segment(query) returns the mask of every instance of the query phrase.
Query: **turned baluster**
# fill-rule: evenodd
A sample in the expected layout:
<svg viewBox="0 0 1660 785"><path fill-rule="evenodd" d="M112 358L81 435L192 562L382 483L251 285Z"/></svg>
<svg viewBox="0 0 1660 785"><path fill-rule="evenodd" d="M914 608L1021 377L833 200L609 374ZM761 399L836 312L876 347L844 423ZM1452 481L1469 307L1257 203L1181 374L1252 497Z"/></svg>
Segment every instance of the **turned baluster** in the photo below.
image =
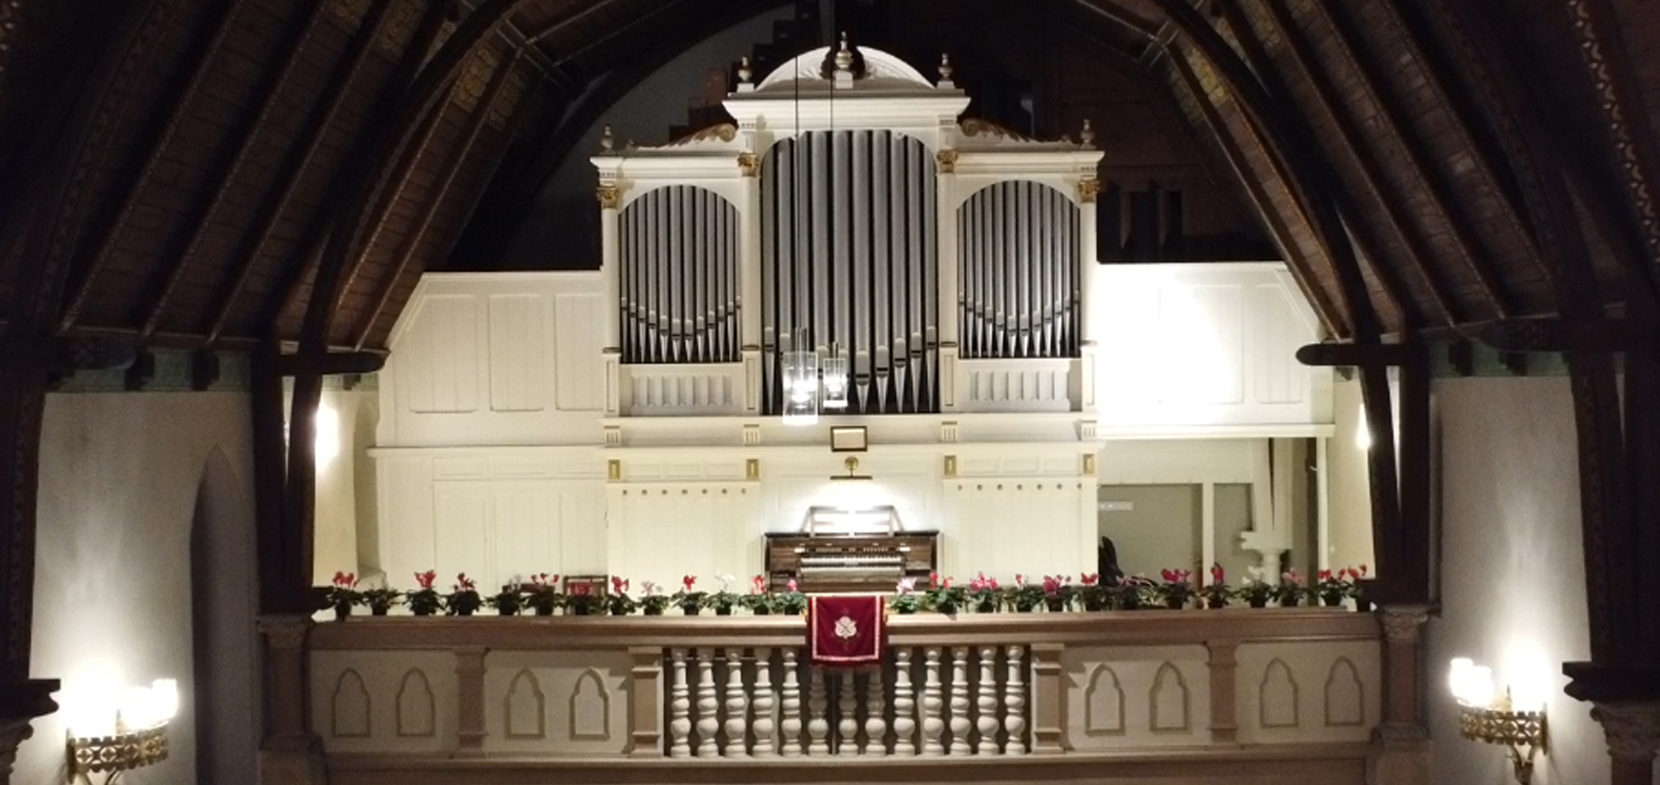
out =
<svg viewBox="0 0 1660 785"><path fill-rule="evenodd" d="M1005 726L1007 733L1006 755L1023 755L1026 751L1025 729L1026 723L1024 712L1026 701L1023 667L1024 648L1019 645L1006 646L1007 660L1007 680L1005 686Z"/></svg>
<svg viewBox="0 0 1660 785"><path fill-rule="evenodd" d="M979 669L979 680L976 688L977 728L979 737L977 749L977 753L983 755L994 755L999 752L998 735L1000 724L998 713L998 702L995 691L996 687L995 665L997 649L991 646L983 646L978 649Z"/></svg>
<svg viewBox="0 0 1660 785"><path fill-rule="evenodd" d="M783 757L798 757L804 753L801 738L802 727L799 670L796 649L786 647L783 651L783 663L784 681L782 689L780 726Z"/></svg>
<svg viewBox="0 0 1660 785"><path fill-rule="evenodd" d="M687 679L685 650L675 649L671 651L672 659L672 675L670 707L671 711L671 719L669 724L670 740L669 756L673 758L690 757L691 751L688 741L692 725L689 714L691 705L689 687Z"/></svg>
<svg viewBox="0 0 1660 785"><path fill-rule="evenodd" d="M843 756L854 756L858 755L857 736L858 727L857 710L856 673L850 670L842 670L837 676L839 691L837 736L836 743L836 754Z"/></svg>
<svg viewBox="0 0 1660 785"><path fill-rule="evenodd" d="M867 685L865 733L866 741L860 753L874 757L887 756L884 684L882 670L878 668L868 675Z"/></svg>
<svg viewBox="0 0 1660 785"><path fill-rule="evenodd" d="M746 742L748 719L748 702L743 683L742 648L728 648L726 652L727 669L726 680L725 705L726 714L725 727L727 740L724 752L725 757L743 757L747 755Z"/></svg>
<svg viewBox="0 0 1660 785"><path fill-rule="evenodd" d="M808 707L808 731L809 739L808 756L825 756L831 752L827 739L830 729L827 717L828 701L826 695L826 682L829 673L821 668L810 672L810 695Z"/></svg>
<svg viewBox="0 0 1660 785"><path fill-rule="evenodd" d="M771 683L770 665L771 661L771 649L759 648L755 650L755 671L753 708L754 718L751 724L755 737L754 749L752 754L756 757L772 757L775 753L775 742L773 737L775 697Z"/></svg>
<svg viewBox="0 0 1660 785"><path fill-rule="evenodd" d="M945 728L941 715L943 704L939 669L941 650L937 647L927 647L925 651L925 677L922 703L923 709L922 732L923 739L922 752L923 757L933 757L943 755L945 751L941 738Z"/></svg>
<svg viewBox="0 0 1660 785"><path fill-rule="evenodd" d="M915 712L915 702L911 678L911 652L909 648L902 647L895 649L895 690L894 705L895 715L893 724L895 735L895 754L901 756L913 756L917 752L914 740L914 732L916 727Z"/></svg>
<svg viewBox="0 0 1660 785"><path fill-rule="evenodd" d="M972 726L968 715L969 709L967 666L968 647L956 647L952 653L952 679L950 691L949 716L949 725L951 732L949 752L953 755L966 755L970 753L969 732Z"/></svg>
<svg viewBox="0 0 1660 785"><path fill-rule="evenodd" d="M720 704L716 688L714 674L714 654L711 649L700 653L698 658L699 678L697 690L697 705L698 715L696 725L698 736L697 756L707 758L718 757L720 751L717 740L717 733L720 727L717 713Z"/></svg>

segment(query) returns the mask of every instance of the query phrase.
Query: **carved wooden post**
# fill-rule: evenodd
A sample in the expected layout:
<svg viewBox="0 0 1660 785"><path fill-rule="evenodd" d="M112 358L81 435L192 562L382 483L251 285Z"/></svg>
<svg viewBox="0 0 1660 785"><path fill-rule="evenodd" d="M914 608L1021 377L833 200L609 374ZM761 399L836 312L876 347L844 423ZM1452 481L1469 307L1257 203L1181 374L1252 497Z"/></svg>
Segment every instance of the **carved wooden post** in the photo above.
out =
<svg viewBox="0 0 1660 785"><path fill-rule="evenodd" d="M727 740L723 755L730 758L747 757L746 742L748 719L748 702L744 689L742 659L743 650L740 646L726 649L727 672L726 679L725 704L726 713L725 728Z"/></svg>
<svg viewBox="0 0 1660 785"><path fill-rule="evenodd" d="M1612 763L1611 785L1650 785L1655 757L1660 750L1660 703L1597 702L1591 714L1603 727Z"/></svg>
<svg viewBox="0 0 1660 785"><path fill-rule="evenodd" d="M671 692L671 708L669 757L674 758L685 758L691 755L689 740L692 723L690 716L690 688L687 681L686 658L686 649L673 649L672 654L673 670Z"/></svg>
<svg viewBox="0 0 1660 785"><path fill-rule="evenodd" d="M1236 654L1239 642L1231 640L1207 641L1210 688L1210 723L1213 744L1234 744L1237 737L1236 697Z"/></svg>
<svg viewBox="0 0 1660 785"><path fill-rule="evenodd" d="M257 625L266 642L266 701L269 725L260 753L261 781L288 783L321 783L325 781L320 741L308 731L306 714L305 655L304 642L313 622L305 616L271 615L258 617Z"/></svg>
<svg viewBox="0 0 1660 785"><path fill-rule="evenodd" d="M483 756L483 742L486 736L484 697L484 660L487 649L480 646L458 647L454 652L457 681L457 703L458 757Z"/></svg>
<svg viewBox="0 0 1660 785"><path fill-rule="evenodd" d="M657 647L631 647L629 651L632 661L630 685L631 699L630 725L632 746L630 753L631 757L653 758L662 756L662 649Z"/></svg>
<svg viewBox="0 0 1660 785"><path fill-rule="evenodd" d="M998 733L1000 729L1000 719L998 715L997 683L995 670L997 651L995 646L983 646L978 649L979 677L976 692L976 706L978 738L977 753L981 755L998 755Z"/></svg>
<svg viewBox="0 0 1660 785"><path fill-rule="evenodd" d="M1065 752L1065 727L1066 719L1064 675L1060 660L1064 644L1034 644L1031 648L1033 675L1033 753L1038 754L1059 754Z"/></svg>
<svg viewBox="0 0 1660 785"><path fill-rule="evenodd" d="M754 718L751 724L756 738L753 753L754 757L771 757L775 755L774 721L775 696L771 681L771 648L756 648L754 656L755 666L754 695L752 703Z"/></svg>
<svg viewBox="0 0 1660 785"><path fill-rule="evenodd" d="M968 755L971 749L968 738L972 725L968 715L970 706L968 694L968 670L967 666L968 646L955 647L952 653L952 681L950 690L949 713L948 725L951 731L951 740L948 752L953 755Z"/></svg>
<svg viewBox="0 0 1660 785"><path fill-rule="evenodd" d="M1027 752L1025 733L1026 726L1025 711L1026 702L1024 668L1024 647L1020 645L1010 645L1006 647L1007 661L1007 678L1005 684L1005 728L1007 732L1006 755L1023 755Z"/></svg>
<svg viewBox="0 0 1660 785"><path fill-rule="evenodd" d="M1419 697L1421 689L1418 662L1418 648L1422 628L1428 617L1428 609L1422 606L1402 605L1382 608L1377 612L1385 633L1384 702L1384 720L1374 732L1367 765L1369 782L1400 783L1404 785L1427 785L1429 781L1429 735L1421 720Z"/></svg>
<svg viewBox="0 0 1660 785"><path fill-rule="evenodd" d="M939 647L928 647L925 651L925 677L922 703L923 709L922 732L922 756L933 757L943 755L946 751L941 739L945 726L941 716L943 703L939 670L941 651Z"/></svg>
<svg viewBox="0 0 1660 785"><path fill-rule="evenodd" d="M782 739L782 756L787 757L798 757L804 753L801 743L802 722L801 717L801 700L799 683L799 668L796 650L792 647L783 649L783 663L784 681L782 689L780 730Z"/></svg>
<svg viewBox="0 0 1660 785"><path fill-rule="evenodd" d="M894 754L900 756L914 756L917 751L914 739L916 725L915 714L915 703L911 677L911 650L907 647L897 647L895 651L895 692L894 705L895 715L893 724L895 735L895 743Z"/></svg>
<svg viewBox="0 0 1660 785"><path fill-rule="evenodd" d="M698 662L699 678L697 690L697 719L696 726L698 734L697 756L703 758L719 757L720 750L717 740L717 734L720 728L717 712L720 705L714 679L714 660L715 654L713 649L706 649L698 652Z"/></svg>

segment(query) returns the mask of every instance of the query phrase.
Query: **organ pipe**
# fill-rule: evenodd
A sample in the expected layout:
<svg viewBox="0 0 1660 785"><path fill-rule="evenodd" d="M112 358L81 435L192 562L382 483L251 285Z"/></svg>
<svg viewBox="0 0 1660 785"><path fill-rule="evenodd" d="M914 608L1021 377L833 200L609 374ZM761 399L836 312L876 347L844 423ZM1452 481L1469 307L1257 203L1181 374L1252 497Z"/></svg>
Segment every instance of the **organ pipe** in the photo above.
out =
<svg viewBox="0 0 1660 785"><path fill-rule="evenodd" d="M739 360L738 326L741 310L737 297L737 208L710 190L689 186L667 186L645 193L621 212L620 309L623 363L719 363Z"/></svg>
<svg viewBox="0 0 1660 785"><path fill-rule="evenodd" d="M1050 358L1078 356L1077 325L1077 268L1080 258L1078 209L1066 195L1044 184L1027 181L1003 181L976 192L959 209L958 232L960 301L957 305L965 358Z"/></svg>

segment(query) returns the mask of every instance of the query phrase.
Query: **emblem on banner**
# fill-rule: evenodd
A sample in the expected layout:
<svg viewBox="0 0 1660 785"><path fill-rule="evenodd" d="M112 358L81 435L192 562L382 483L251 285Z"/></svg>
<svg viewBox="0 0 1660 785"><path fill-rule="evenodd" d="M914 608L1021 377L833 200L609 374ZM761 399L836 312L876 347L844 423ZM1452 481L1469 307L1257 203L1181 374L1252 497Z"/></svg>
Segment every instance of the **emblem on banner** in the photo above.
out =
<svg viewBox="0 0 1660 785"><path fill-rule="evenodd" d="M834 633L838 638L846 640L856 637L859 633L857 625L854 620L844 614L835 624Z"/></svg>

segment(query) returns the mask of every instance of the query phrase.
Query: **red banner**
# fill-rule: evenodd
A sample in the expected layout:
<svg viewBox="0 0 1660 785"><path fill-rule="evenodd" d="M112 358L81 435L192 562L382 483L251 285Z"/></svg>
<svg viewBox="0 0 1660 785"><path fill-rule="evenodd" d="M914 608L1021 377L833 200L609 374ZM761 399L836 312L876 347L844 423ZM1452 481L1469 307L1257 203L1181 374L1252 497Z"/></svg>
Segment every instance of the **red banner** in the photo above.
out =
<svg viewBox="0 0 1660 785"><path fill-rule="evenodd" d="M808 621L808 645L811 664L844 667L880 664L885 646L885 597L878 595L862 596L813 596L809 598Z"/></svg>

